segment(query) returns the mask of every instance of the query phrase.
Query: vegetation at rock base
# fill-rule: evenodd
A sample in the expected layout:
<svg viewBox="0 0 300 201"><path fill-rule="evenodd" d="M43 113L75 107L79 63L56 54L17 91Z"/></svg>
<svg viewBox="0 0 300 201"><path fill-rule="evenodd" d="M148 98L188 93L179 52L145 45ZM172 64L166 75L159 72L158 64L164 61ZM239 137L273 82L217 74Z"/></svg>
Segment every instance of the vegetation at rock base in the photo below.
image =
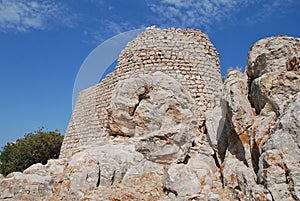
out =
<svg viewBox="0 0 300 201"><path fill-rule="evenodd" d="M53 159L58 158L63 139L63 137L58 130L52 131L43 131L43 127L35 132L27 134L21 139L19 139L15 142L9 143L3 147L3 149L0 155L0 174L6 175L12 172L21 171L36 163L46 164L49 159Z"/></svg>

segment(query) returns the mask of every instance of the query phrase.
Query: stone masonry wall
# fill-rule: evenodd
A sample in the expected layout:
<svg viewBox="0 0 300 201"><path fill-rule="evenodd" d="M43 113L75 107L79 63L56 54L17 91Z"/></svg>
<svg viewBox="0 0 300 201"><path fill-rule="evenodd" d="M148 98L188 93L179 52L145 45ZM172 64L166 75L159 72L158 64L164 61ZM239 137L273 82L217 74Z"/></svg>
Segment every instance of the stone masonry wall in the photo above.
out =
<svg viewBox="0 0 300 201"><path fill-rule="evenodd" d="M188 90L195 101L197 110L194 112L198 118L200 127L204 121L204 112L214 107L216 98L222 83L221 79L218 54L207 36L200 31L191 29L185 30L170 28L166 30L161 30L154 27L148 28L135 39L127 44L126 48L122 52L119 58L115 71L108 75L101 83L84 90L80 93L69 124L61 150L60 158L69 157L76 148L98 141L107 134L106 131L108 121L106 109L110 102L112 92L118 82L119 81L142 74L150 74L157 71L163 72L174 78L178 81Z"/></svg>

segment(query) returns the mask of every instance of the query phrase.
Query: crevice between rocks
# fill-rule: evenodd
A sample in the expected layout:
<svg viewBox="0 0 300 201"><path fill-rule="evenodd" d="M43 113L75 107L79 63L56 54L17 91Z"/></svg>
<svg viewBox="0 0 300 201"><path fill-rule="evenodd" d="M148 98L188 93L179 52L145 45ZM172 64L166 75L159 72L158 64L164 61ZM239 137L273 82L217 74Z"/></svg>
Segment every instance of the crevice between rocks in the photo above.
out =
<svg viewBox="0 0 300 201"><path fill-rule="evenodd" d="M163 191L167 196L170 192L171 193L175 195L177 198L178 194L177 191L170 189L166 187L163 187Z"/></svg>
<svg viewBox="0 0 300 201"><path fill-rule="evenodd" d="M111 185L115 184L114 183L116 172L116 170L114 170L113 173L111 180Z"/></svg>
<svg viewBox="0 0 300 201"><path fill-rule="evenodd" d="M218 157L216 152L215 151L212 155L213 158L215 163L218 168L221 168L221 166L219 162Z"/></svg>
<svg viewBox="0 0 300 201"><path fill-rule="evenodd" d="M148 99L149 97L148 95L150 91L153 88L148 86L149 85L144 85L144 89L145 91L141 94L138 95L138 103L133 107L129 107L129 114L130 116L134 116L134 115L136 111L136 110L140 104L143 99Z"/></svg>
<svg viewBox="0 0 300 201"><path fill-rule="evenodd" d="M100 186L101 178L101 170L99 164L98 165L98 169L99 167L98 172L98 179L96 185L96 187L99 187Z"/></svg>
<svg viewBox="0 0 300 201"><path fill-rule="evenodd" d="M189 157L191 156L187 154L183 160L177 162L177 164L188 164L189 161L191 157Z"/></svg>

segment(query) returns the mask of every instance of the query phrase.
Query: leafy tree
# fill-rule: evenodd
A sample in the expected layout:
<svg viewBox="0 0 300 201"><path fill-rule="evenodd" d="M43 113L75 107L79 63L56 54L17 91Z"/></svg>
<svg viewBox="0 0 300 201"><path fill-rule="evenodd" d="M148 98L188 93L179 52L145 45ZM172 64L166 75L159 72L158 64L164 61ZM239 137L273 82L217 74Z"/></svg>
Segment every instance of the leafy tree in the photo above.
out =
<svg viewBox="0 0 300 201"><path fill-rule="evenodd" d="M63 137L58 130L52 131L43 131L43 128L42 128L32 133L26 134L24 139L19 139L15 142L9 143L5 146L4 146L2 151L0 155L0 173L6 176L8 174L12 172L18 171L22 171L24 170L33 164L38 163L46 164L49 159L53 159L58 158L63 139Z"/></svg>

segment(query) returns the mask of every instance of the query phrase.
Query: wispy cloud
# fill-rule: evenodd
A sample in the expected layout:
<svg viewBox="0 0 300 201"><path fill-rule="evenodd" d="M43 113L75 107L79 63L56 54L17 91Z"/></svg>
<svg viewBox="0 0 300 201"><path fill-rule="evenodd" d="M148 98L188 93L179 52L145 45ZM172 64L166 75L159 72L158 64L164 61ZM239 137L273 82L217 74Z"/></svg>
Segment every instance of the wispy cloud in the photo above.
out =
<svg viewBox="0 0 300 201"><path fill-rule="evenodd" d="M209 28L212 24L216 22L220 22L221 20L229 18L233 13L257 1L255 0L194 0L147 0L148 4L153 12L159 15L162 23L166 25L175 25L183 27L202 27Z"/></svg>
<svg viewBox="0 0 300 201"><path fill-rule="evenodd" d="M56 20L57 22L65 24L69 26L71 25L70 19L66 15L66 8L60 3L50 0L0 0L0 32L9 32L7 31L23 32L27 31L31 29L46 29L48 25L52 22Z"/></svg>
<svg viewBox="0 0 300 201"><path fill-rule="evenodd" d="M272 1L264 0L146 0L149 6L153 13L158 15L159 23L165 26L169 26L190 27L205 28L207 30L211 30L216 23L219 23L234 17L237 17L237 13L245 11L249 6L256 6L257 10L254 11L253 16L266 15L272 14L278 10L284 10L281 8L287 8L287 7L298 3L299 5L299 0L285 0L287 1L277 0ZM243 20L241 19L233 19L236 20ZM256 19L250 18L254 21Z"/></svg>

